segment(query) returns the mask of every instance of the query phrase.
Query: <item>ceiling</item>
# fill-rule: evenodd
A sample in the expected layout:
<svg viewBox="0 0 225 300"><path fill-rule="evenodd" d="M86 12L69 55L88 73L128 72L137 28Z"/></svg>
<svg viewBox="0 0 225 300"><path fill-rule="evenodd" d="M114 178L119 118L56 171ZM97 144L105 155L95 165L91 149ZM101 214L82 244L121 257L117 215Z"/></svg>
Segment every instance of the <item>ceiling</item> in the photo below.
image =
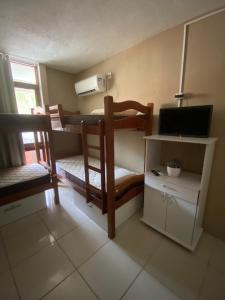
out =
<svg viewBox="0 0 225 300"><path fill-rule="evenodd" d="M15 56L32 59L32 60L46 64L57 69L73 73L76 73L89 67L158 33L209 11L225 6L225 0L63 0L0 0L0 50Z"/></svg>

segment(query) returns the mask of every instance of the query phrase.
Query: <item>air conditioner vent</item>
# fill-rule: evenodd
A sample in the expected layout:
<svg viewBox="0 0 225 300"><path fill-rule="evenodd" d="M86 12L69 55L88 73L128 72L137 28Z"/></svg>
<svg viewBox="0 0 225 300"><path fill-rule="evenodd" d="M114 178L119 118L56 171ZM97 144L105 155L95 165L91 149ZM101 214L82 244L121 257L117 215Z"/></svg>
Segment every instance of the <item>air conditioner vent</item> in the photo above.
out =
<svg viewBox="0 0 225 300"><path fill-rule="evenodd" d="M75 90L77 95L80 96L85 96L92 95L98 93L103 92L106 90L105 83L105 76L100 74L96 74L98 75L95 75L75 83Z"/></svg>
<svg viewBox="0 0 225 300"><path fill-rule="evenodd" d="M78 94L79 96L87 94L92 94L97 91L95 90L97 89L91 89L93 90L84 91L86 92L81 92Z"/></svg>

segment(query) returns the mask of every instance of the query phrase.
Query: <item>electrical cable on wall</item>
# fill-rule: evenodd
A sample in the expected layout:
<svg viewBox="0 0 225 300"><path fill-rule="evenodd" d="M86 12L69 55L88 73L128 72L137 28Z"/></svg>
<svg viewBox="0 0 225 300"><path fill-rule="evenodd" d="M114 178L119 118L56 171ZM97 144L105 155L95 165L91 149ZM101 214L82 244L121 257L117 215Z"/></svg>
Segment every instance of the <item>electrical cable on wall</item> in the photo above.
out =
<svg viewBox="0 0 225 300"><path fill-rule="evenodd" d="M176 95L175 93L175 99L178 100L178 107L182 106L182 103L185 98L184 87L185 72L186 66L187 49L188 37L189 27L190 25L200 21L209 17L220 13L225 11L225 7L207 14L188 22L184 24L183 39L182 49L181 62L180 76L179 87L179 91Z"/></svg>

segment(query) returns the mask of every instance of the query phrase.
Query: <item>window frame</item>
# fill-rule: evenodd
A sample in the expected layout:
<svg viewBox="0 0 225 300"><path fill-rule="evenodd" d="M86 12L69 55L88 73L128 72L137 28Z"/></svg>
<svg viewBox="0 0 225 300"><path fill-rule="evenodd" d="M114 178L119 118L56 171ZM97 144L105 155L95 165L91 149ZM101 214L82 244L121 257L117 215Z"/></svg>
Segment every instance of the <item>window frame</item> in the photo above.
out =
<svg viewBox="0 0 225 300"><path fill-rule="evenodd" d="M26 62L11 58L9 60L10 64L13 63L21 65L29 66L34 68L35 74L36 84L18 81L14 80L12 75L12 80L14 88L15 91L15 88L30 89L35 91L36 106L41 106L41 102L40 85L38 73L38 65L33 63ZM25 152L28 151L33 151L35 150L35 146L34 143L23 143ZM41 142L39 146L42 150L43 147L43 145Z"/></svg>
<svg viewBox="0 0 225 300"><path fill-rule="evenodd" d="M12 79L14 87L15 88L17 88L30 89L35 91L36 104L37 106L41 106L41 102L40 87L39 79L38 74L38 68L37 64L25 62L13 59L10 59L10 63L15 63L21 65L29 66L34 68L35 74L36 84L35 84L24 82L17 81Z"/></svg>

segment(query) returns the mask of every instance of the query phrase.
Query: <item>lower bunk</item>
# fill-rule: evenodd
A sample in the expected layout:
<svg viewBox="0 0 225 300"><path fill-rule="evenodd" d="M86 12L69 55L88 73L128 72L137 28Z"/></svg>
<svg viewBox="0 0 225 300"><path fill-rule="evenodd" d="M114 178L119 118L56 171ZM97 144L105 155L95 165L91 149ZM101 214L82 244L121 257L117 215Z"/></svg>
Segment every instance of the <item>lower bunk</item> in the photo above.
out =
<svg viewBox="0 0 225 300"><path fill-rule="evenodd" d="M53 183L50 172L43 166L34 162L33 164L29 164L20 166L0 169L0 227L35 212L46 207L46 203L45 192L46 190L54 188L55 196L58 196L57 190L57 183L56 179Z"/></svg>
<svg viewBox="0 0 225 300"><path fill-rule="evenodd" d="M57 174L59 179L63 182L73 187L77 192L84 197L75 197L74 201L76 206L80 209L104 229L107 230L107 190L106 189L105 197L102 197L101 182L101 175L97 172L93 170L89 170L89 182L94 189L94 199L98 199L96 201L92 201L87 203L86 194L85 171L83 155L78 155L57 160L56 163ZM115 176L115 203L114 203L116 210L116 227L117 227L138 210L142 206L143 197L144 175L139 173L134 172L121 167L115 166L114 170ZM99 168L100 163L99 159L93 157L89 157L89 164L94 167ZM103 207L106 207L106 211L103 211Z"/></svg>
<svg viewBox="0 0 225 300"><path fill-rule="evenodd" d="M79 193L75 191L74 190L75 195L73 196L71 200L74 205L92 220L97 224L104 230L107 232L108 230L107 214L102 214L102 211L98 207L91 203L86 203L86 198ZM115 225L116 229L118 227L143 207L143 193L139 193L139 194L130 199L128 202L118 208L115 213Z"/></svg>
<svg viewBox="0 0 225 300"><path fill-rule="evenodd" d="M10 168L0 169L0 206L2 206L32 195L37 193L42 192L53 187L51 176L45 168L39 164L35 163L36 164L29 164Z"/></svg>

